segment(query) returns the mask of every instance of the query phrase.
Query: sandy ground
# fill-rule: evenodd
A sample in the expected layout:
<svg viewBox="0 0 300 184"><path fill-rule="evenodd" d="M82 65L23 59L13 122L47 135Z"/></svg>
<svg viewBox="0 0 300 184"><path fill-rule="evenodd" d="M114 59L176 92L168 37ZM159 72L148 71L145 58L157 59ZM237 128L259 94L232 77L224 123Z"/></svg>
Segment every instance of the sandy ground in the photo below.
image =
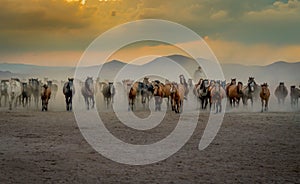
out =
<svg viewBox="0 0 300 184"><path fill-rule="evenodd" d="M260 113L234 112L226 114L221 128L211 145L203 151L198 151L198 145L206 125L208 114L204 113L200 114L197 127L193 135L185 146L175 154L164 161L144 166L133 166L116 163L97 153L85 140L79 130L72 112L59 112L11 111L4 110L0 112L0 183L240 183L252 183L257 182L262 183L287 182L300 183L300 112L278 112ZM150 130L138 132L128 128L119 122L112 112L102 112L102 116L108 129L116 136L125 141L133 143L147 144L162 139L171 132L176 125L176 117L173 113L168 112L163 122L157 127ZM137 115L146 117L147 113L140 111Z"/></svg>

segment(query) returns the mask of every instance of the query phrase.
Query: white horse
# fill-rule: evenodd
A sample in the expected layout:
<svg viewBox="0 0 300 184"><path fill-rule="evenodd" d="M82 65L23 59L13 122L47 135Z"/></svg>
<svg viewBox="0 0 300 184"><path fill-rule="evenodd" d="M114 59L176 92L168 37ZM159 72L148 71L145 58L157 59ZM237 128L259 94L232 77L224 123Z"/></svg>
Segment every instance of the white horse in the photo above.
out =
<svg viewBox="0 0 300 184"><path fill-rule="evenodd" d="M20 100L21 95L22 93L22 89L20 81L18 79L12 78L9 82L9 84L7 85L9 85L7 90L8 90L9 109L10 110L12 110L12 105L14 104L16 108L18 100Z"/></svg>

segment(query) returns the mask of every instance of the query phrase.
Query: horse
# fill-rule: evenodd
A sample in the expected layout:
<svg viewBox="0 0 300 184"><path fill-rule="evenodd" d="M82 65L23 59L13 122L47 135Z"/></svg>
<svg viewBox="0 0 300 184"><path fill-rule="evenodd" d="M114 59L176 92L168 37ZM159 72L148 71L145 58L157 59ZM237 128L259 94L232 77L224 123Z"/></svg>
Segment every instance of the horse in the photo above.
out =
<svg viewBox="0 0 300 184"><path fill-rule="evenodd" d="M17 103L20 98L22 93L22 89L21 84L19 80L15 78L12 78L9 82L8 92L9 106L9 110L12 110L12 105L14 104L15 108L17 105Z"/></svg>
<svg viewBox="0 0 300 184"><path fill-rule="evenodd" d="M172 111L175 111L175 113L181 113L183 109L183 104L185 92L185 88L182 84L178 84L174 82L174 83L171 84L171 90L170 88L171 97Z"/></svg>
<svg viewBox="0 0 300 184"><path fill-rule="evenodd" d="M242 98L244 106L245 104L246 106L248 101L250 98L251 103L251 107L253 107L253 100L257 98L257 95L259 91L260 93L260 88L256 83L254 79L254 77L249 77L247 86L244 87L242 91L243 91L243 98Z"/></svg>
<svg viewBox="0 0 300 184"><path fill-rule="evenodd" d="M73 83L74 79L72 78L68 78L68 82L65 82L63 86L63 94L65 95L66 109L68 111L72 111L72 99L75 93L75 88Z"/></svg>
<svg viewBox="0 0 300 184"><path fill-rule="evenodd" d="M51 89L45 84L44 83L41 94L42 107L42 111L48 111L48 103L50 99L51 95Z"/></svg>
<svg viewBox="0 0 300 184"><path fill-rule="evenodd" d="M226 97L226 93L222 86L221 87L220 81L217 81L214 86L211 90L210 92L211 98L211 103L215 106L216 110L216 114L217 113L222 111L222 99Z"/></svg>
<svg viewBox="0 0 300 184"><path fill-rule="evenodd" d="M209 83L208 79L204 79L201 83L199 87L197 89L197 97L199 98L201 105L201 109L206 109L207 107L207 105L209 101L210 96L209 89Z"/></svg>
<svg viewBox="0 0 300 184"><path fill-rule="evenodd" d="M288 92L287 88L284 84L284 82L280 82L279 85L280 86L277 86L274 93L277 98L278 102L278 104L282 104L280 103L284 104L285 100L286 96L287 98Z"/></svg>
<svg viewBox="0 0 300 184"><path fill-rule="evenodd" d="M22 94L21 98L23 107L27 106L30 102L31 100L31 86L28 85L27 82L22 82Z"/></svg>
<svg viewBox="0 0 300 184"><path fill-rule="evenodd" d="M128 93L128 111L130 111L130 108L133 112L134 105L137 95L138 91L136 86L133 85L130 89Z"/></svg>
<svg viewBox="0 0 300 184"><path fill-rule="evenodd" d="M33 79L29 79L29 85L31 86L33 98L34 99L34 103L37 109L38 106L39 98L39 97L41 89L40 81L36 78L36 79L31 78Z"/></svg>
<svg viewBox="0 0 300 184"><path fill-rule="evenodd" d="M2 96L4 96L4 106L8 105L7 104L8 96L9 96L8 94L9 80L1 80L0 87L0 108L2 104L1 105Z"/></svg>
<svg viewBox="0 0 300 184"><path fill-rule="evenodd" d="M52 95L53 99L55 99L58 89L58 88L57 84L54 84L53 81L49 80L51 81L47 81L47 84L51 91L52 91Z"/></svg>
<svg viewBox="0 0 300 184"><path fill-rule="evenodd" d="M188 96L189 90L188 83L187 83L185 78L184 75L181 74L179 77L180 81L180 84L184 86L185 90L185 94L184 95L185 99L187 99L187 94Z"/></svg>
<svg viewBox="0 0 300 184"><path fill-rule="evenodd" d="M294 86L291 86L290 94L291 102L291 107L293 108L297 107L298 109L298 101L300 97L300 89L293 85Z"/></svg>
<svg viewBox="0 0 300 184"><path fill-rule="evenodd" d="M161 105L164 97L168 99L167 104L169 106L171 91L170 93L171 87L171 83L165 84L162 83L158 81L154 81L153 83L153 87L154 89L153 94L155 101L155 111L161 111Z"/></svg>
<svg viewBox="0 0 300 184"><path fill-rule="evenodd" d="M262 106L261 112L266 111L268 111L268 103L270 95L270 92L268 88L268 84L266 83L265 83L261 85L261 90L260 95Z"/></svg>
<svg viewBox="0 0 300 184"><path fill-rule="evenodd" d="M239 105L240 100L243 96L243 90L242 92L243 86L242 82L238 82L238 85L233 84L233 85L228 86L228 88L226 88L228 92L227 96L228 96L231 107L234 106L235 108L235 104Z"/></svg>
<svg viewBox="0 0 300 184"><path fill-rule="evenodd" d="M108 107L111 102L112 104L114 100L113 100L115 93L115 88L112 82L108 82L110 83L104 85L102 90L103 98L104 96L104 101L106 101L106 106L108 109Z"/></svg>
<svg viewBox="0 0 300 184"><path fill-rule="evenodd" d="M92 77L87 77L87 79L86 79L84 84L81 89L81 92L84 98L88 111L90 108L90 101L92 104L91 108L92 108L93 110L95 102L94 97L94 86Z"/></svg>
<svg viewBox="0 0 300 184"><path fill-rule="evenodd" d="M149 104L149 102L152 97L154 92L154 88L151 82L149 82L147 77L145 77L143 81L144 82L139 82L139 89L141 96L141 101L143 105L144 109L145 108L145 104L148 102Z"/></svg>
<svg viewBox="0 0 300 184"><path fill-rule="evenodd" d="M229 94L229 87L233 85L234 87L236 84L236 78L232 78L230 83L226 84L225 88L226 92L227 97Z"/></svg>

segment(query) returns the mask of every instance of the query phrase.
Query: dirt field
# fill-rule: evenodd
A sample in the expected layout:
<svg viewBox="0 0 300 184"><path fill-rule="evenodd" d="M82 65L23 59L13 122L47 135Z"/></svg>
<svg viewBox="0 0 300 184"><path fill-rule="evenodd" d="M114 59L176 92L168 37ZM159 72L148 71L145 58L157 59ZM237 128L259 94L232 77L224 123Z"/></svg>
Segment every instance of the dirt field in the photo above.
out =
<svg viewBox="0 0 300 184"><path fill-rule="evenodd" d="M213 183L240 183L252 183L256 182L263 183L285 182L300 183L300 112L290 112L248 113L242 112L226 114L221 128L212 144L203 151L198 151L198 145L207 122L208 114L200 114L198 125L192 137L182 149L166 160L149 165L139 166L133 166L116 163L97 153L85 140L79 130L72 112L44 112L1 111L0 116L0 183ZM169 134L177 123L173 113L168 112L163 122L157 127L147 131L137 132L127 128L119 122L112 112L105 112L102 114L109 130L116 136L128 142L139 143L144 143L154 142ZM142 117L144 112L138 112Z"/></svg>

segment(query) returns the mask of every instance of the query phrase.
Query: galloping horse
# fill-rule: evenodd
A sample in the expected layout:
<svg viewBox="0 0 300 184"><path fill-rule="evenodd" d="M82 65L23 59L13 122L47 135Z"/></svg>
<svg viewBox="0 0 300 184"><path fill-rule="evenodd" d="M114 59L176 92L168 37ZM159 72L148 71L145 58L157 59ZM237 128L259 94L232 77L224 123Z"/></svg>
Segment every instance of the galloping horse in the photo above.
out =
<svg viewBox="0 0 300 184"><path fill-rule="evenodd" d="M16 108L17 104L17 103L20 98L22 93L22 89L21 84L19 80L20 79L12 78L9 83L8 92L9 106L9 110L12 110L12 105L13 103Z"/></svg>
<svg viewBox="0 0 300 184"><path fill-rule="evenodd" d="M110 103L113 103L114 100L113 100L115 93L115 88L112 82L108 82L110 83L104 85L102 91L102 93L104 97L104 101L106 101L106 107L108 108Z"/></svg>
<svg viewBox="0 0 300 184"><path fill-rule="evenodd" d="M84 85L82 87L81 92L85 100L86 106L87 104L87 108L89 111L90 107L90 101L92 104L91 108L94 108L95 101L94 98L94 86L92 77L87 77L87 79L85 81Z"/></svg>
<svg viewBox="0 0 300 184"><path fill-rule="evenodd" d="M30 103L31 99L31 86L26 83L27 82L22 82L22 97L21 95L22 99L22 104L24 108L26 106Z"/></svg>
<svg viewBox="0 0 300 184"><path fill-rule="evenodd" d="M185 99L187 99L187 94L188 96L189 90L188 83L187 83L185 78L184 75L181 74L179 77L180 81L180 84L184 86L185 90L185 94L184 95Z"/></svg>
<svg viewBox="0 0 300 184"><path fill-rule="evenodd" d="M44 83L43 88L41 94L42 107L42 111L47 111L48 109L48 103L51 96L51 89L45 84Z"/></svg>
<svg viewBox="0 0 300 184"><path fill-rule="evenodd" d="M278 88L276 88L274 93L277 98L278 102L278 104L281 104L282 103L283 105L286 97L287 97L288 93L288 91L285 85L284 86L284 82L280 82L279 84L280 85L276 87Z"/></svg>
<svg viewBox="0 0 300 184"><path fill-rule="evenodd" d="M144 107L145 109L145 105L148 101L149 104L149 101L152 97L154 92L154 88L152 84L149 80L149 78L145 77L142 83L139 84L141 85L139 85L141 89L141 96L142 100L141 100Z"/></svg>
<svg viewBox="0 0 300 184"><path fill-rule="evenodd" d="M243 92L242 90L243 86L242 82L238 82L238 85L233 85L235 84L228 86L227 90L228 92L228 96L231 107L236 105L235 104L237 103L238 106L241 98L242 96L243 98Z"/></svg>
<svg viewBox="0 0 300 184"><path fill-rule="evenodd" d="M201 83L200 86L197 91L197 96L200 100L201 104L201 108L204 109L208 108L207 107L207 105L209 101L210 96L209 89L209 83L208 79L204 79Z"/></svg>
<svg viewBox="0 0 300 184"><path fill-rule="evenodd" d="M72 111L72 97L74 96L75 92L75 88L73 82L74 79L72 78L68 78L68 82L64 83L63 90L63 94L65 95L66 109L68 111Z"/></svg>
<svg viewBox="0 0 300 184"><path fill-rule="evenodd" d="M226 84L225 91L226 89L226 94L228 97L229 93L229 87L233 85L234 87L236 84L236 78L232 78L230 83Z"/></svg>
<svg viewBox="0 0 300 184"><path fill-rule="evenodd" d="M296 88L296 86L291 86L290 96L291 100L291 107L293 108L297 107L298 109L298 101L300 97L300 89Z"/></svg>
<svg viewBox="0 0 300 184"><path fill-rule="evenodd" d="M133 111L134 104L136 99L137 93L138 93L137 88L136 86L132 86L129 91L128 96L128 111L130 111L130 109Z"/></svg>
<svg viewBox="0 0 300 184"><path fill-rule="evenodd" d="M171 93L170 91L171 89L171 85L170 83L166 84L164 84L158 81L154 81L153 86L154 86L154 90L153 94L155 101L155 108L156 112L157 110L160 111L161 109L161 105L164 97L168 99L167 104L169 106L170 97Z"/></svg>
<svg viewBox="0 0 300 184"><path fill-rule="evenodd" d="M212 88L210 92L211 96L211 102L216 109L216 113L221 112L222 110L222 99L226 97L226 93L222 86L221 87L220 81L217 81L213 88Z"/></svg>
<svg viewBox="0 0 300 184"><path fill-rule="evenodd" d="M260 95L262 106L261 112L269 110L268 109L268 103L270 95L270 91L269 91L267 83L265 83L261 85L261 90Z"/></svg>
<svg viewBox="0 0 300 184"><path fill-rule="evenodd" d="M29 79L29 85L31 86L33 98L34 98L34 103L37 109L38 105L39 99L41 88L39 80L37 78L35 79Z"/></svg>
<svg viewBox="0 0 300 184"><path fill-rule="evenodd" d="M257 95L259 91L260 93L260 88L256 83L254 79L254 77L249 77L247 87L246 85L243 89L243 104L246 105L247 105L248 100L250 99L251 103L251 107L253 107L253 100L257 98Z"/></svg>
<svg viewBox="0 0 300 184"><path fill-rule="evenodd" d="M2 96L4 96L4 105L6 106L9 94L8 96L8 94L9 80L1 80L0 87L0 106L1 108L1 104Z"/></svg>
<svg viewBox="0 0 300 184"><path fill-rule="evenodd" d="M181 113L183 109L183 104L185 92L185 87L181 84L173 83L172 82L170 91L171 93L171 97L172 111L175 111L175 113Z"/></svg>

